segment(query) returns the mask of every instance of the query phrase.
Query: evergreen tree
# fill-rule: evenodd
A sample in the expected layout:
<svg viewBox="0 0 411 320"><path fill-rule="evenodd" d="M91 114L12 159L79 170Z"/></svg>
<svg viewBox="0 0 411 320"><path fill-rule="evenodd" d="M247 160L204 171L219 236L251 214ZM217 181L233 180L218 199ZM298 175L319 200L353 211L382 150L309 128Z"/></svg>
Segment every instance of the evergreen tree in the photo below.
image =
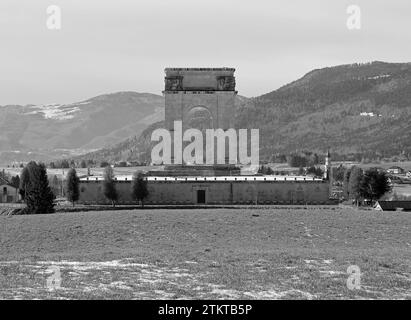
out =
<svg viewBox="0 0 411 320"><path fill-rule="evenodd" d="M19 191L23 200L25 200L26 192L27 186L28 188L29 178L29 165L31 165L31 162L27 164L27 166L22 169L21 174L20 182Z"/></svg>
<svg viewBox="0 0 411 320"><path fill-rule="evenodd" d="M139 172L135 172L133 176L132 187L132 197L141 203L141 206L144 207L144 200L148 195L149 194L147 186L147 180L144 179L144 177L143 173Z"/></svg>
<svg viewBox="0 0 411 320"><path fill-rule="evenodd" d="M20 187L20 180L19 175L15 175L17 176L12 177L10 183L13 187L18 188Z"/></svg>
<svg viewBox="0 0 411 320"><path fill-rule="evenodd" d="M334 180L339 182L343 182L344 178L345 168L341 165L337 167L334 167L333 170L333 176Z"/></svg>
<svg viewBox="0 0 411 320"><path fill-rule="evenodd" d="M306 174L311 174L317 177L322 177L324 173L322 169L319 167L312 166L308 168L307 167Z"/></svg>
<svg viewBox="0 0 411 320"><path fill-rule="evenodd" d="M56 197L61 195L61 186L58 178L55 174L51 182L53 192Z"/></svg>
<svg viewBox="0 0 411 320"><path fill-rule="evenodd" d="M20 179L19 175L16 175L11 178L10 184L15 188L16 188L16 194L15 192L16 202L18 197L17 197L19 192L18 189L20 186Z"/></svg>
<svg viewBox="0 0 411 320"><path fill-rule="evenodd" d="M296 168L302 167L306 167L308 162L306 157L298 154L291 154L288 158L288 163L290 167L298 167Z"/></svg>
<svg viewBox="0 0 411 320"><path fill-rule="evenodd" d="M49 185L46 168L44 164L31 161L27 165L22 171L20 184L23 189L24 199L27 206L26 210L29 214L52 213L54 212L54 196Z"/></svg>
<svg viewBox="0 0 411 320"><path fill-rule="evenodd" d="M103 192L105 197L112 202L113 207L115 207L115 202L117 201L118 197L117 191L115 185L114 174L113 170L111 166L107 166L104 171Z"/></svg>
<svg viewBox="0 0 411 320"><path fill-rule="evenodd" d="M106 161L102 161L100 164L100 167L105 168L111 165Z"/></svg>
<svg viewBox="0 0 411 320"><path fill-rule="evenodd" d="M317 153L314 153L313 158L313 164L315 165L319 164L319 157Z"/></svg>
<svg viewBox="0 0 411 320"><path fill-rule="evenodd" d="M258 173L266 175L273 175L274 173L274 172L271 168L270 166L265 166L263 165L259 167Z"/></svg>
<svg viewBox="0 0 411 320"><path fill-rule="evenodd" d="M372 201L377 200L381 197L386 193L391 191L392 187L390 185L388 177L386 173L382 171L381 172L374 168L373 168L366 171L363 176L360 185L359 189L360 195L364 198L369 199Z"/></svg>
<svg viewBox="0 0 411 320"><path fill-rule="evenodd" d="M68 160L65 159L61 161L61 163L60 167L63 168L70 168L70 165Z"/></svg>
<svg viewBox="0 0 411 320"><path fill-rule="evenodd" d="M360 196L361 198L360 187L361 182L363 174L363 173L362 169L356 166L352 166L351 170L348 187L348 191L351 198L355 200L358 207Z"/></svg>
<svg viewBox="0 0 411 320"><path fill-rule="evenodd" d="M68 172L66 178L66 192L67 200L71 202L72 202L73 208L75 203L77 201L78 201L80 193L79 190L79 179L77 175L75 168L71 168Z"/></svg>
<svg viewBox="0 0 411 320"><path fill-rule="evenodd" d="M349 182L351 170L352 169L346 168L344 172L343 183L344 197L345 195L346 199L349 199L350 196L349 191Z"/></svg>

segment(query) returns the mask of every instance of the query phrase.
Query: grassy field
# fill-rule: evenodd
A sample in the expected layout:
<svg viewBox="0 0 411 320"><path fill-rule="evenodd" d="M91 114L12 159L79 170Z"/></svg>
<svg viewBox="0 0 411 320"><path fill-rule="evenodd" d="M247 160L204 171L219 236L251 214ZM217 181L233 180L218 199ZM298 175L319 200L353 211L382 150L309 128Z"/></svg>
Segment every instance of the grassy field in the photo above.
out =
<svg viewBox="0 0 411 320"><path fill-rule="evenodd" d="M411 214L398 212L386 213L371 211L358 211L348 208L331 207L327 209L310 208L274 209L267 208L233 209L141 210L54 214L50 215L0 217L0 299L38 298L63 299L79 298L142 299L225 299L320 299L361 298L372 299L411 298ZM349 290L346 284L348 276L347 269L351 265L357 265L361 270L361 289ZM57 267L61 276L61 287L51 291L47 286L47 280Z"/></svg>

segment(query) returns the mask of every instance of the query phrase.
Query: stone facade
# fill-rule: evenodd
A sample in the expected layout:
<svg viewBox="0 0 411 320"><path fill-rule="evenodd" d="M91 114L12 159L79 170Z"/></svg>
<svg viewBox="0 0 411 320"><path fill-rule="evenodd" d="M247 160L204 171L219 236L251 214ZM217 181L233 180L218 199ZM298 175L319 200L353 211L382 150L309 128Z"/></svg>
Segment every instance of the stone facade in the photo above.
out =
<svg viewBox="0 0 411 320"><path fill-rule="evenodd" d="M181 121L183 132L190 128L195 128L200 130L204 133L206 129L221 129L226 130L233 127L233 118L236 94L235 85L234 68L165 68L165 89L163 93L165 97L165 128L173 134L175 121ZM171 163L174 163L174 142L172 137L172 155ZM204 145L203 155L205 155L206 150ZM183 146L188 145L188 142L184 142Z"/></svg>
<svg viewBox="0 0 411 320"><path fill-rule="evenodd" d="M189 205L202 204L249 204L253 203L262 204L328 204L328 181L318 180L304 180L300 178L286 177L279 178L258 176L258 177L249 176L227 177L152 177L147 177L148 183L149 197L144 201L148 204L185 204ZM95 204L110 203L104 197L102 190L102 179L82 179L80 183L80 203ZM131 195L131 183L130 178L117 180L116 187L118 191L120 204L136 204Z"/></svg>
<svg viewBox="0 0 411 320"><path fill-rule="evenodd" d="M174 121L182 121L184 130L192 127L199 128L195 125L190 122L198 116L203 117L206 121L206 127L211 129L216 128L227 129L232 127L232 121L234 110L235 96L237 93L235 90L235 80L234 73L235 69L231 68L168 68L164 70L166 74L165 81L165 90L163 91L165 98L165 123L166 129L173 131L174 125Z"/></svg>

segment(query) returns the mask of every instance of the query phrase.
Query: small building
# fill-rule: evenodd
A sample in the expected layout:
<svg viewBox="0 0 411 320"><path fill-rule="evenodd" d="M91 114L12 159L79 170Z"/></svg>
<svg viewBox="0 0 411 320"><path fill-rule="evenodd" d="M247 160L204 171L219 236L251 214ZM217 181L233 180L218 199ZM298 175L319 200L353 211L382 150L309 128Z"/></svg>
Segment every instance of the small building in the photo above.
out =
<svg viewBox="0 0 411 320"><path fill-rule="evenodd" d="M405 170L402 168L398 166L393 166L387 169L387 173L394 174L404 174Z"/></svg>
<svg viewBox="0 0 411 320"><path fill-rule="evenodd" d="M411 201L377 201L375 205L374 204L374 209L382 211L411 211Z"/></svg>
<svg viewBox="0 0 411 320"><path fill-rule="evenodd" d="M0 177L0 203L14 203L19 201L20 199L19 190L13 186L6 180L5 179Z"/></svg>

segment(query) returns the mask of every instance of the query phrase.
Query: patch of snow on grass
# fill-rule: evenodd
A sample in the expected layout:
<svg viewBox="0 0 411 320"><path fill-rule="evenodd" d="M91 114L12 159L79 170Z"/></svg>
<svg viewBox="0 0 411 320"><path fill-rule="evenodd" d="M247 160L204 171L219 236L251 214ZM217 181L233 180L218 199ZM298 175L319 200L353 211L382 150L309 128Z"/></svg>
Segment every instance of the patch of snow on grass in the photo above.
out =
<svg viewBox="0 0 411 320"><path fill-rule="evenodd" d="M211 291L211 294L216 294L220 296L227 297L231 299L238 299L241 294L241 293L235 290L229 289L220 289L216 288Z"/></svg>
<svg viewBox="0 0 411 320"><path fill-rule="evenodd" d="M248 296L254 299L272 299L276 300L277 299L290 298L290 296L296 296L300 298L308 299L310 300L315 299L316 296L308 292L292 289L293 290L280 291L276 291L272 289L271 290L253 291L245 292L244 295Z"/></svg>

